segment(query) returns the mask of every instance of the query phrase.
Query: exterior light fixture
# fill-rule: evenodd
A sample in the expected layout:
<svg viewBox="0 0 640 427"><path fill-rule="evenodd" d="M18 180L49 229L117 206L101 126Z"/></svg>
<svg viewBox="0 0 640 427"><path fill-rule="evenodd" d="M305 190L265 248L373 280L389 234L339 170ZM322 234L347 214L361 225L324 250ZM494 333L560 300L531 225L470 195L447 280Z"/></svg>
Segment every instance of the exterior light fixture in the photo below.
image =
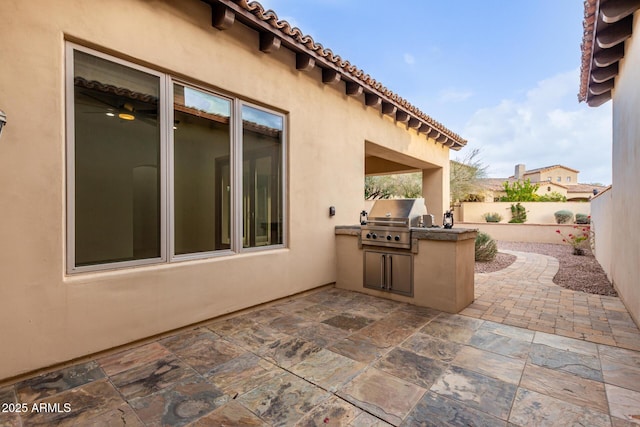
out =
<svg viewBox="0 0 640 427"><path fill-rule="evenodd" d="M0 135L1 135L4 124L5 126L7 121L6 114L3 112L5 111L0 110Z"/></svg>
<svg viewBox="0 0 640 427"><path fill-rule="evenodd" d="M132 114L123 112L118 114L118 117L123 120L131 121L135 120L135 116Z"/></svg>
<svg viewBox="0 0 640 427"><path fill-rule="evenodd" d="M443 222L443 227L446 229L450 229L452 228L454 224L454 220L452 211L449 210L444 213Z"/></svg>

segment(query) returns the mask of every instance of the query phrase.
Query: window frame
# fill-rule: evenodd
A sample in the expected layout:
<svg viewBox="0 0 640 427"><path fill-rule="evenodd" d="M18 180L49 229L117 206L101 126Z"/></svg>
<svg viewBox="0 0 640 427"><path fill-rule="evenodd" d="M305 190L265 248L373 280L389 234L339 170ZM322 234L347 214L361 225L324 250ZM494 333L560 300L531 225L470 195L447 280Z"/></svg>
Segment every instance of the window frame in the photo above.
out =
<svg viewBox="0 0 640 427"><path fill-rule="evenodd" d="M66 133L65 150L66 167L65 176L66 237L65 258L66 273L71 275L80 273L110 271L126 268L168 264L178 262L229 256L246 253L272 251L288 247L288 114L271 107L266 107L178 77L168 72L162 72L68 41L65 44L65 77L64 100ZM158 117L160 129L159 145L160 157L160 257L79 266L75 265L76 254L75 239L76 232L75 197L75 106L74 81L75 71L74 65L75 51L80 51L108 61L159 77L159 112ZM230 198L230 248L189 254L175 254L175 177L174 134L173 130L174 116L174 104L173 93L174 83L205 92L223 99L230 101L230 146L229 159L231 191ZM281 175L282 243L270 245L244 248L242 244L243 236L242 200L243 194L242 174L243 170L242 105L248 106L281 117L283 125L281 140Z"/></svg>

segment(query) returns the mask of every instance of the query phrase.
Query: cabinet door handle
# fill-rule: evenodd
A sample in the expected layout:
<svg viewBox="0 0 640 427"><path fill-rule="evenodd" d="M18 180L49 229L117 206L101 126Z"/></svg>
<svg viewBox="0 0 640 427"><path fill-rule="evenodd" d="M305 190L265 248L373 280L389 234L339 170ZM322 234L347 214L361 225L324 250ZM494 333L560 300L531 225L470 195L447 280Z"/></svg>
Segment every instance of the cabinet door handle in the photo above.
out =
<svg viewBox="0 0 640 427"><path fill-rule="evenodd" d="M389 269L388 284L387 288L390 290L391 290L393 282L393 264L392 262L393 258L390 254L389 257Z"/></svg>
<svg viewBox="0 0 640 427"><path fill-rule="evenodd" d="M385 289L386 275L386 255L383 254L381 257L381 266L380 270L381 274L380 281L380 287L381 289Z"/></svg>

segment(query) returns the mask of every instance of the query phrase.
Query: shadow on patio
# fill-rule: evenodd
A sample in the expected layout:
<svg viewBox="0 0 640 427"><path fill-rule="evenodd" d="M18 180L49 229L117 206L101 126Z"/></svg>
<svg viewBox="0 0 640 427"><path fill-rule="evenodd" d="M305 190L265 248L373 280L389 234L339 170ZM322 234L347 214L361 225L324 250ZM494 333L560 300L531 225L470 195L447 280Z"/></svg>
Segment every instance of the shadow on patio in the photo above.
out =
<svg viewBox="0 0 640 427"><path fill-rule="evenodd" d="M25 404L26 413L0 414L0 425L188 425L201 426L236 425L336 425L366 426L431 424L438 425L558 425L623 426L640 421L640 352L505 324L510 315L505 315L502 323L460 315L454 315L333 288L325 288L205 324L90 361L0 388L0 402ZM499 321L499 312L486 310L483 314ZM481 291L477 303L481 306L490 293Z"/></svg>

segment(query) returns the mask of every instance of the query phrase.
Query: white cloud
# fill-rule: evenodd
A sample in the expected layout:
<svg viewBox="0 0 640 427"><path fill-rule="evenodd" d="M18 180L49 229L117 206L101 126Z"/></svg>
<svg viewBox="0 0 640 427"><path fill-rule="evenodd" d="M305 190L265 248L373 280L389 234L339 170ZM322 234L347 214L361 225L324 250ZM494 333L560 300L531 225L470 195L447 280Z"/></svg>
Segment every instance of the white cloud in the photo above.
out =
<svg viewBox="0 0 640 427"><path fill-rule="evenodd" d="M506 177L513 174L515 164L524 163L530 169L557 164L562 164L580 171L579 182L599 182L607 184L611 182L611 103L594 109L577 102L578 70L573 70L544 80L526 92L522 99L504 99L498 105L477 110L466 124L463 134L469 141L468 148L480 148L483 161L488 167L489 177Z"/></svg>
<svg viewBox="0 0 640 427"><path fill-rule="evenodd" d="M406 53L403 55L404 61L405 63L411 65L415 64L415 57L412 55L408 53Z"/></svg>

